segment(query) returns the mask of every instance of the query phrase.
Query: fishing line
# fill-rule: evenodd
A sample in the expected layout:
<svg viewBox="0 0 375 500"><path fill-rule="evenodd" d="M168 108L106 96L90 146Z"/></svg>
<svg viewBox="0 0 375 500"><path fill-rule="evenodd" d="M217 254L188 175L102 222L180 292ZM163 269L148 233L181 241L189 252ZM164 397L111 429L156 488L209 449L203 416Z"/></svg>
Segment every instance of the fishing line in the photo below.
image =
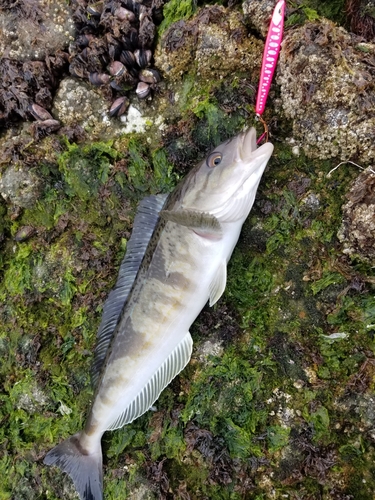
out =
<svg viewBox="0 0 375 500"><path fill-rule="evenodd" d="M257 119L263 124L264 131L257 141L258 145L265 137L268 142L268 126L261 116L264 111L273 76L280 50L283 33L285 9L286 4L284 0L279 0L274 9L269 28L264 49L262 62L261 73L255 109Z"/></svg>
<svg viewBox="0 0 375 500"><path fill-rule="evenodd" d="M359 165L352 161L348 160L341 162L328 172L327 177L330 178L332 173L342 165L348 163L353 165L357 167L361 170L365 170L365 168ZM375 174L375 171L370 168L369 171L373 174Z"/></svg>

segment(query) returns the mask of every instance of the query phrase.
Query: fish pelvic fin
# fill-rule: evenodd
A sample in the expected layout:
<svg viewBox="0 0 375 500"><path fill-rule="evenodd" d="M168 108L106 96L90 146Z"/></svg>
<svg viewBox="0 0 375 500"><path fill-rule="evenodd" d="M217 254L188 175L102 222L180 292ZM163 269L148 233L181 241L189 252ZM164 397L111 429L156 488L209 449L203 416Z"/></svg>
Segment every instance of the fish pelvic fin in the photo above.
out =
<svg viewBox="0 0 375 500"><path fill-rule="evenodd" d="M218 301L224 292L226 286L227 276L227 265L224 259L220 264L217 270L213 280L210 285L209 292L210 293L209 298L209 305L212 306Z"/></svg>
<svg viewBox="0 0 375 500"><path fill-rule="evenodd" d="M71 477L81 500L103 500L102 454L100 442L97 450L93 453L86 453L80 443L80 438L82 433L77 433L61 443L48 452L44 459L44 464L57 466Z"/></svg>

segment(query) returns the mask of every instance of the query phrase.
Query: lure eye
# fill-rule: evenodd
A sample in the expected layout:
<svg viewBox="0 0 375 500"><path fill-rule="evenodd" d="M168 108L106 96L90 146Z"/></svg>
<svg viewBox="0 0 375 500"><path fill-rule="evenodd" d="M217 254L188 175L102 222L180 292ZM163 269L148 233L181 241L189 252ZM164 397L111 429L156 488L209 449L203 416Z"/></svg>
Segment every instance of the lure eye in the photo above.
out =
<svg viewBox="0 0 375 500"><path fill-rule="evenodd" d="M222 154L219 152L212 152L208 157L206 161L207 166L211 168L213 168L217 166L221 163L222 158Z"/></svg>

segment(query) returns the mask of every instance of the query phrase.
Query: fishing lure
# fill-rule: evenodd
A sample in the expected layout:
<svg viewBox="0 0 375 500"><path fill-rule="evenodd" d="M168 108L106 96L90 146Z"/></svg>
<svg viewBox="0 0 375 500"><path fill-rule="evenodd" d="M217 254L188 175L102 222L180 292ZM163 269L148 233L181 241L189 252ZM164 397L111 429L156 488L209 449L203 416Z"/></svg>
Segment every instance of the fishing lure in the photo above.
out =
<svg viewBox="0 0 375 500"><path fill-rule="evenodd" d="M264 133L259 138L257 142L258 144L266 135L266 141L268 136L268 128L265 122L261 117L265 107L277 61L281 46L283 32L285 9L285 0L279 0L274 9L268 32L264 49L261 71L261 75L259 84L255 110L257 118L262 122L265 129Z"/></svg>

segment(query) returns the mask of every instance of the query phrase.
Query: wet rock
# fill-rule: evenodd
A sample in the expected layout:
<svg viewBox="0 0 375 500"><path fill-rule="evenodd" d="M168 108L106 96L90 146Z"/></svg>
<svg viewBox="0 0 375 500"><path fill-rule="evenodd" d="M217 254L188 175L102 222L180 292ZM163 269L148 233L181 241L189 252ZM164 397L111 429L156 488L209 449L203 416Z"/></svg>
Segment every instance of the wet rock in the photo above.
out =
<svg viewBox="0 0 375 500"><path fill-rule="evenodd" d="M108 117L108 104L99 92L96 92L89 84L73 78L65 78L60 85L55 98L53 110L53 115L65 126L73 126L77 124L81 126L86 131L90 130L94 137L110 134L112 125ZM98 120L98 116L103 118Z"/></svg>
<svg viewBox="0 0 375 500"><path fill-rule="evenodd" d="M375 137L375 99L374 86L375 68L374 63L375 45L360 43L360 39L322 18L319 22L309 23L299 28L286 32L280 56L277 74L277 83L281 86L280 99L281 108L286 117L292 120L294 138L310 157L325 159L336 156L342 159L356 158L363 162L367 162L375 157L374 143Z"/></svg>
<svg viewBox="0 0 375 500"><path fill-rule="evenodd" d="M273 11L275 7L275 2L272 0L267 0L260 2L255 2L252 0L245 0L242 4L243 12L245 16L245 20L249 23L250 26L254 28L262 34L266 38L268 30Z"/></svg>
<svg viewBox="0 0 375 500"><path fill-rule="evenodd" d="M92 140L99 139L112 139L125 133L144 132L147 126L152 128L152 134L159 136L162 130L162 125L167 118L165 110L166 106L166 99L161 98L151 106L141 104L135 95L131 104L125 96L127 112L121 116L119 120L110 118L111 114L111 107L98 90L94 90L89 84L68 76L61 83L54 102L53 115L61 122L64 127L81 127L85 132L89 133ZM171 110L176 113L176 107Z"/></svg>
<svg viewBox="0 0 375 500"><path fill-rule="evenodd" d="M19 207L28 208L32 207L40 195L42 186L42 179L36 174L34 170L29 170L22 166L10 165L3 174L0 174L0 195L6 200Z"/></svg>
<svg viewBox="0 0 375 500"><path fill-rule="evenodd" d="M21 0L17 1L5 0L0 5L0 13L2 18L0 36L0 52L4 58L15 59L19 61L34 60L42 60L48 55L67 48L69 42L72 38L75 30L70 11L65 0Z"/></svg>
<svg viewBox="0 0 375 500"><path fill-rule="evenodd" d="M346 254L356 256L365 261L375 265L375 176L373 168L369 167L356 178L347 196L348 201L343 207L343 222L338 234L338 236L343 245L343 252Z"/></svg>
<svg viewBox="0 0 375 500"><path fill-rule="evenodd" d="M243 22L243 16L237 11L214 5L206 7L200 10L196 16L188 21L181 20L171 25L169 29L164 33L155 53L155 64L162 72L164 77L174 80L179 79L195 61L198 76L209 79L222 78L241 67L246 71L250 72L260 65L261 56L263 44L253 37L249 37Z"/></svg>

